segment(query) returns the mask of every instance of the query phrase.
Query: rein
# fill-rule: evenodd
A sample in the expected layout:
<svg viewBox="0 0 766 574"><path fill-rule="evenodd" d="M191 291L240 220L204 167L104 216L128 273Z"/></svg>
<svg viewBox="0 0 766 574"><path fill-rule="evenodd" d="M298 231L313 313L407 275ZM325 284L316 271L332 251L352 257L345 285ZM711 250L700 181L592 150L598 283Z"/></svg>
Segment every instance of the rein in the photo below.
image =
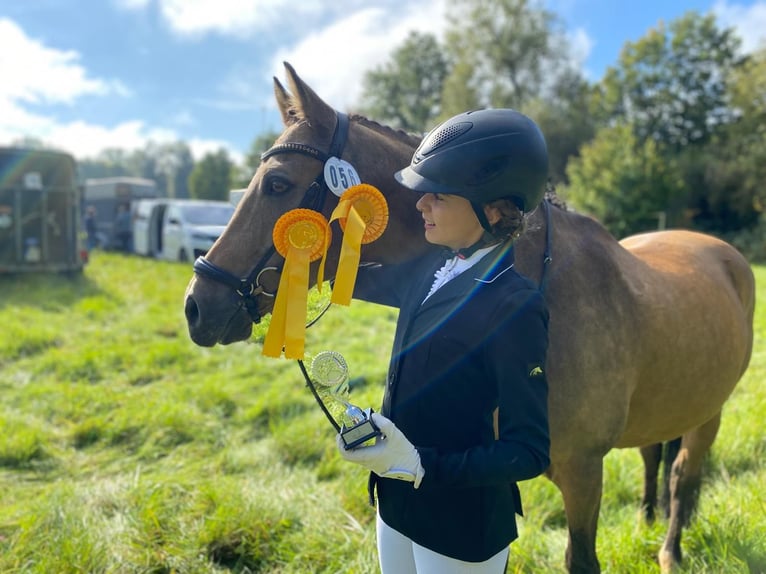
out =
<svg viewBox="0 0 766 574"><path fill-rule="evenodd" d="M543 260L540 281L538 289L544 295L547 287L549 266L552 261L551 250L552 241L551 236L551 219L549 202L544 198L543 204L546 227L546 232L545 245L543 255Z"/></svg>
<svg viewBox="0 0 766 574"><path fill-rule="evenodd" d="M198 257L194 262L193 269L195 273L231 287L240 297L253 322L258 324L262 317L258 310L257 296L275 297L275 293L268 293L260 283L261 277L265 271L280 271L277 266L265 266L276 250L273 243L247 276L243 278L234 275L212 263L203 256ZM262 154L260 160L264 161L274 155L285 153L296 153L316 159L324 164L331 156L340 158L347 141L349 122L348 115L336 111L337 122L328 154L306 144L294 142L287 142L273 146ZM298 207L320 212L324 203L329 189L325 181L323 168L306 191Z"/></svg>

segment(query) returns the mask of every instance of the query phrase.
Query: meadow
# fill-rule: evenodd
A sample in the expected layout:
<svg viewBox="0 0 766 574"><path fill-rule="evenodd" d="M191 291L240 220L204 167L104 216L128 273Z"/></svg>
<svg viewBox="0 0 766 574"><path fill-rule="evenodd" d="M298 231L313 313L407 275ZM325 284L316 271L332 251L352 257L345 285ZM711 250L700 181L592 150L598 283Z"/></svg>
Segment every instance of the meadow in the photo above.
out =
<svg viewBox="0 0 766 574"><path fill-rule="evenodd" d="M259 326L250 342L202 349L190 342L183 315L183 293L191 274L190 266L96 251L82 276L72 278L44 275L0 277L0 573L18 573L372 573L377 571L373 509L366 504L366 473L341 461L334 448L334 431L313 401L295 361L262 358L259 344L265 329ZM749 370L725 406L722 427L708 462L698 512L683 537L684 574L766 573L766 433L762 422L766 419L766 266L755 266L758 294L755 349ZM648 527L638 520L643 468L636 448L611 452L605 460L604 492L599 525L598 551L604 573L658 573L655 557L666 532L663 519ZM379 406L396 315L393 309L356 302L350 308L334 307L307 333L307 357L327 349L343 352L351 369L354 402L363 406ZM520 520L520 539L512 545L509 573L564 573L565 521L560 493L543 477L520 484L527 516Z"/></svg>

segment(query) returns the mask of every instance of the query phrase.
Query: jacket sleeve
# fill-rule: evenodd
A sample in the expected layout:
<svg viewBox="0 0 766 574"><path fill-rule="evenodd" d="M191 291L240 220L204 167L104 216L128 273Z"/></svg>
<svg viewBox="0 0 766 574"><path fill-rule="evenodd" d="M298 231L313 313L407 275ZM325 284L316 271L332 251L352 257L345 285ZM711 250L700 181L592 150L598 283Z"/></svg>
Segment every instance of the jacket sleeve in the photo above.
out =
<svg viewBox="0 0 766 574"><path fill-rule="evenodd" d="M549 452L550 446L547 399L548 389L545 364L548 342L548 312L542 295L534 289L525 289L511 294L491 316L496 320L481 350L488 374L497 383L498 409L498 439L458 452L446 452L431 448L418 448L425 474L422 485L455 486L473 486L514 482L532 478L544 472L549 465Z"/></svg>

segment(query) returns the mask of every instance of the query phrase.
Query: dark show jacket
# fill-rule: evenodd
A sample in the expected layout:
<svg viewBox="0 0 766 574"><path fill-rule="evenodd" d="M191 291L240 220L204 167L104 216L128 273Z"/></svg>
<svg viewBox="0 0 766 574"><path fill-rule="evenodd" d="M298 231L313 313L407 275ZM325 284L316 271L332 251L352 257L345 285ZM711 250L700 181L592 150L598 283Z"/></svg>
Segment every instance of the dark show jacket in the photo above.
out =
<svg viewBox="0 0 766 574"><path fill-rule="evenodd" d="M355 297L400 308L382 410L417 448L426 475L417 491L410 482L371 476L371 490L377 486L379 514L385 523L417 543L443 555L470 562L485 561L518 537L514 513L522 511L516 482L538 476L548 467L550 446L547 411L547 381L545 373L548 313L544 298L533 283L514 271L512 250L501 246L439 289L421 305L433 281L433 274L444 262L445 256L431 255L407 265L359 270ZM493 420L495 408L499 408L497 440Z"/></svg>

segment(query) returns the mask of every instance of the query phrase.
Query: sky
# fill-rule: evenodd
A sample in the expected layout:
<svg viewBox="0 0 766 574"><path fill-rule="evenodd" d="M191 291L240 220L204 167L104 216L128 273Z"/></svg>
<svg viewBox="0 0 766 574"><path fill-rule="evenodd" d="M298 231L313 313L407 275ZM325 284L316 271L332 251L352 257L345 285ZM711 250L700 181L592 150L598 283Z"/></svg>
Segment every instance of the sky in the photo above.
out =
<svg viewBox="0 0 766 574"><path fill-rule="evenodd" d="M183 140L189 144L196 159L223 147L239 162L259 133L283 130L273 95L273 76L285 83L283 62L287 60L322 99L339 110L352 111L361 93L364 73L386 62L412 29L442 38L446 27L445 8L447 0L93 0L0 0L0 146L29 135L82 159L95 156L105 148L139 149L149 141L161 143ZM616 64L625 42L635 42L662 21L667 23L693 10L703 14L714 13L720 27L735 28L747 53L766 43L766 0L539 0L562 21L572 48L572 56L590 81L598 81L608 67Z"/></svg>

